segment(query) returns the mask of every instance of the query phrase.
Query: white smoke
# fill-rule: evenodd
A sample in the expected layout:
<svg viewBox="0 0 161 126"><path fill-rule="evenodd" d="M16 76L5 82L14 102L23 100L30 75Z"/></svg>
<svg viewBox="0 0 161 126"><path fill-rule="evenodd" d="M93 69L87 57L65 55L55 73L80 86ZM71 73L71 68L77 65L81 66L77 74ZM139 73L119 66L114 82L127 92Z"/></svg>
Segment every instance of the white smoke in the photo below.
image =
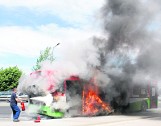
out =
<svg viewBox="0 0 161 126"><path fill-rule="evenodd" d="M53 98L50 94L49 96L48 93L53 92L63 86L64 80L65 80L71 76L79 76L81 79L90 80L92 76L93 76L95 72L93 68L99 65L100 63L98 57L99 56L97 52L97 50L95 46L93 46L93 42L90 38L89 41L84 41L72 43L72 42L65 45L60 45L58 49L57 47L57 52L59 55L53 62L47 61L42 62L41 65L40 73L38 73L30 75L24 75L20 78L19 82L18 89L20 92L24 92L32 96L31 100L36 100L42 102L44 102L47 106L51 106L52 109L59 109L64 112L70 107L79 105L81 101L78 101L78 100L80 96L76 95L71 101L69 100L68 104L62 100L61 101L61 97L57 102L53 102ZM76 113L77 112L73 112L69 114L71 115ZM48 88L52 85L51 89ZM41 74L38 77L37 74Z"/></svg>

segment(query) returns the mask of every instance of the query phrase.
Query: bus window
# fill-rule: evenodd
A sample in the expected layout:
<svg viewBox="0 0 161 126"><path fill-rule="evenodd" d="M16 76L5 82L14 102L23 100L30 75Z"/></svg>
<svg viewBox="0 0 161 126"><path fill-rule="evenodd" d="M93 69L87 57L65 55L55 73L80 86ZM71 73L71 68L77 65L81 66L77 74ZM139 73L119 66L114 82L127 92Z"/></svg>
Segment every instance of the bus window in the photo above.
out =
<svg viewBox="0 0 161 126"><path fill-rule="evenodd" d="M147 90L146 88L141 88L140 96L141 98L145 98L148 97Z"/></svg>
<svg viewBox="0 0 161 126"><path fill-rule="evenodd" d="M152 96L155 96L155 88L153 86L152 91Z"/></svg>
<svg viewBox="0 0 161 126"><path fill-rule="evenodd" d="M142 88L141 91L141 95L146 95L146 89Z"/></svg>
<svg viewBox="0 0 161 126"><path fill-rule="evenodd" d="M138 86L134 86L136 87L133 87L132 93L132 97L139 97L140 93L140 88Z"/></svg>

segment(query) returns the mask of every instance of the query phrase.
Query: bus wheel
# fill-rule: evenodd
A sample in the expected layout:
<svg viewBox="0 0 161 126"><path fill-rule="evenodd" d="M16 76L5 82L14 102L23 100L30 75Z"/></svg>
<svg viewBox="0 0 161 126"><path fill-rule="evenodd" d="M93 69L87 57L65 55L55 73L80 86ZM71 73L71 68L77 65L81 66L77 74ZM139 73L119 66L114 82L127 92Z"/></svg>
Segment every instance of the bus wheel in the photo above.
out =
<svg viewBox="0 0 161 126"><path fill-rule="evenodd" d="M148 106L146 102L142 102L141 111L146 111L148 108Z"/></svg>

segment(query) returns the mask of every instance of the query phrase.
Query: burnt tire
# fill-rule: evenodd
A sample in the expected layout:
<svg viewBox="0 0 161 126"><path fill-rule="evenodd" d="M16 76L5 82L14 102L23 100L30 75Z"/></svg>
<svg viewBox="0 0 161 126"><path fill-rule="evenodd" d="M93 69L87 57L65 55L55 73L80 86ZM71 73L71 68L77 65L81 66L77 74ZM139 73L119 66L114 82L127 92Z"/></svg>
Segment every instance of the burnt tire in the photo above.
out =
<svg viewBox="0 0 161 126"><path fill-rule="evenodd" d="M147 102L143 101L145 102L142 102L141 109L141 111L145 112L148 108Z"/></svg>

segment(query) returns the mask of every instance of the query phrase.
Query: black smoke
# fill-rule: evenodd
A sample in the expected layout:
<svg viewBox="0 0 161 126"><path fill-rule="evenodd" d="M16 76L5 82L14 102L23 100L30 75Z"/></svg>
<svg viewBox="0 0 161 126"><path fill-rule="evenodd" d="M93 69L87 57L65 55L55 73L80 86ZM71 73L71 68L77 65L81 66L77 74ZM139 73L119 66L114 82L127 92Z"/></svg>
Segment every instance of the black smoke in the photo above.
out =
<svg viewBox="0 0 161 126"><path fill-rule="evenodd" d="M104 38L94 38L94 44L98 49L100 64L97 68L100 72L106 75L107 82L103 86L102 92L106 95L105 99L111 102L111 105L115 108L122 106L127 106L128 104L129 92L132 85L139 84L143 84L147 83L147 77L148 81L152 81L160 79L161 71L161 44L159 35L158 30L154 29L154 27L156 20L161 20L156 17L160 14L161 7L157 6L159 1L155 0L151 2L144 0L106 0L106 4L103 7L101 11L103 26Z"/></svg>

